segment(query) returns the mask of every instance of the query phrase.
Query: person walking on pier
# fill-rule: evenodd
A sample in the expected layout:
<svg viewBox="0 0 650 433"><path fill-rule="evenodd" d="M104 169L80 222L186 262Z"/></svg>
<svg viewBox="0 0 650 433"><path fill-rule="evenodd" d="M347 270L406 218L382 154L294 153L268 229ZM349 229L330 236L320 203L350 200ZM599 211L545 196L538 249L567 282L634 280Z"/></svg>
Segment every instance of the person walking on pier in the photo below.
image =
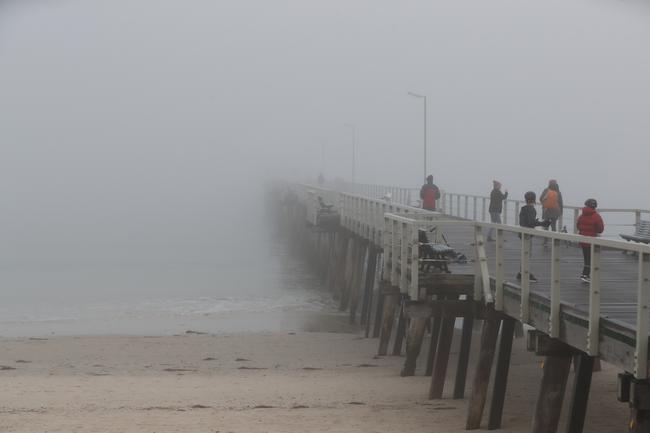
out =
<svg viewBox="0 0 650 433"><path fill-rule="evenodd" d="M508 195L508 191L506 189L505 193L501 192L502 185L499 181L493 180L493 189L490 195L489 211L490 217L491 222L497 224L502 224L501 217L503 207L503 201L507 199ZM493 235L494 229L490 228L487 238L488 241L494 241Z"/></svg>
<svg viewBox="0 0 650 433"><path fill-rule="evenodd" d="M531 191L527 191L524 196L526 203L527 204L521 207L519 217L519 226L527 228L535 228L538 226L548 228L550 224L549 220L541 221L537 220L537 213L535 208L536 198L536 194ZM538 282L537 278L530 272L529 277L529 282ZM517 275L517 279L521 281L521 271ZM532 252L532 241L531 243L531 247L529 254Z"/></svg>
<svg viewBox="0 0 650 433"><path fill-rule="evenodd" d="M585 206L582 210L582 212L577 221L577 227L580 235L595 237L604 232L604 223L602 218L596 210L597 206L597 201L591 198L585 201ZM587 243L580 243L583 252L584 264L582 273L580 277L581 280L586 283L590 283L591 251L591 244Z"/></svg>
<svg viewBox="0 0 650 433"><path fill-rule="evenodd" d="M540 201L542 205L542 219L550 221L551 231L557 231L557 222L563 212L563 201L559 186L555 179L550 179L547 189L546 187L540 196Z"/></svg>
<svg viewBox="0 0 650 433"><path fill-rule="evenodd" d="M422 200L422 208L428 210L434 211L436 208L436 201L441 198L441 194L439 189L433 182L433 176L429 175L426 179L426 183L422 187L420 191L420 197Z"/></svg>

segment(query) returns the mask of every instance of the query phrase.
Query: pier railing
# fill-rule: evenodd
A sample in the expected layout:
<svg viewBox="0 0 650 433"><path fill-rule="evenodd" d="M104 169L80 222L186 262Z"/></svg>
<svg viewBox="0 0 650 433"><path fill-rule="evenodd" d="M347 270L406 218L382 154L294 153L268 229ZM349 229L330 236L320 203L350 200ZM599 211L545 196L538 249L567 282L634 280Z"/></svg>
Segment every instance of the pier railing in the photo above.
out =
<svg viewBox="0 0 650 433"><path fill-rule="evenodd" d="M569 343L593 356L598 356L602 340L600 329L602 321L600 296L602 279L601 254L606 250L616 250L638 257L636 276L636 327L624 336L634 348L633 365L623 365L638 378L648 378L648 334L650 330L650 246L603 238L586 237L570 233L553 232L487 222L488 197L447 193L443 195L439 212L432 212L387 199L366 196L301 184L299 195L308 208L308 219L314 218L319 208L318 197L335 206L341 217L341 225L349 231L369 241L384 252L383 278L414 300L423 298L421 279L418 233L419 229L434 231L434 236L452 229L468 230L473 240L471 259L475 267L475 298L526 323L546 332L552 337L569 338L566 331L561 331L560 321L569 311L573 311L562 287L570 286L560 274L561 252L560 245L584 243L591 247L591 281L588 286L588 311L578 311L575 320L586 322L586 334L574 333ZM536 291L531 297L530 272L531 265L530 254L532 237L543 238L551 243L550 259L547 264L550 277L548 300L542 300ZM505 235L520 242L519 254L506 256L504 247ZM603 209L600 211L632 214L638 220L649 211L638 209ZM514 283L507 280L505 268L521 269L522 279ZM494 247L486 248L485 237L487 229L494 229L496 236ZM548 301L547 312L531 314L532 306ZM512 200L506 205L518 212L523 202ZM605 281L619 277L605 275Z"/></svg>
<svg viewBox="0 0 650 433"><path fill-rule="evenodd" d="M418 281L422 274L419 267L424 261L419 255L418 229L438 232L445 228L460 227L472 232L474 241L472 260L476 269L474 298L494 306L498 312L505 309L504 294L506 290L518 289L519 301L518 318L524 323L531 325L555 338L560 338L560 321L563 302L562 279L560 274L561 244L566 242L589 244L592 252L591 271L591 281L588 287L589 301L586 340L572 343L593 357L599 355L601 313L600 308L601 282L603 278L601 270L601 255L604 248L638 254L637 288L636 333L633 372L637 378L648 378L648 347L650 292L650 246L562 233L550 232L519 227L470 221L444 219L440 216L409 215L387 213L384 218L384 277L412 299L424 299L425 295ZM549 240L551 245L551 257L548 266L550 273L550 310L548 314L548 323L539 323L539 319L531 316L531 287L530 282L531 266L530 255L532 236ZM504 240L506 232L521 237L521 253L519 257L509 259L504 253ZM509 260L515 262L513 266L520 266L522 278L516 285L506 280L505 270ZM487 252L484 235L487 229L494 229L496 233L495 249L491 255ZM494 273L490 273L488 263L493 262Z"/></svg>
<svg viewBox="0 0 650 433"><path fill-rule="evenodd" d="M443 192L440 202L441 211L448 215L480 222L490 222L489 208L490 198L486 196ZM650 218L650 210L644 209L612 208L598 208L598 212L602 214L609 214L606 218L606 228L608 236L615 237L621 232L629 232L639 224L641 220ZM558 221L558 231L566 226L569 233L577 233L576 223L583 206L564 205L563 212ZM502 224L518 225L518 217L520 208L526 204L523 200L508 199L503 202ZM541 219L541 209L538 205L539 214Z"/></svg>

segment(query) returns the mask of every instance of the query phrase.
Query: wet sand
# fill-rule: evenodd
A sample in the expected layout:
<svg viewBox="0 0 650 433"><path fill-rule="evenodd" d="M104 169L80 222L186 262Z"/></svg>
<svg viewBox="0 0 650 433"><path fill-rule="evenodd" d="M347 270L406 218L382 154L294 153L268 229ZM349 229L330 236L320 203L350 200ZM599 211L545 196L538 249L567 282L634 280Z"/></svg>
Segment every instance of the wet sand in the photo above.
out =
<svg viewBox="0 0 650 433"><path fill-rule="evenodd" d="M43 339L1 339L0 348L0 432L211 432L463 432L466 400L427 400L429 378L420 375L408 378L399 377L402 357L375 358L376 340L363 339L355 333L293 332L244 333L212 335L189 332L175 336L149 337L59 337ZM541 371L538 358L524 351L523 340L516 340L503 432L528 432L537 388ZM604 370L594 376L586 432L612 432L624 430L628 408L615 400L615 371L604 364ZM449 369L450 385L454 371L453 359Z"/></svg>

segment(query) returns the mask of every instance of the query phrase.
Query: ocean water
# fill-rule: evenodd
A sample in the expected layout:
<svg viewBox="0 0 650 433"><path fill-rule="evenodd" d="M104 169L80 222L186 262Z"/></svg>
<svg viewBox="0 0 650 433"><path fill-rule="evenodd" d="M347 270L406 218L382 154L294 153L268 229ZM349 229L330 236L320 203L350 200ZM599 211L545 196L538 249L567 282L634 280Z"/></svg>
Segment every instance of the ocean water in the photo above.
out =
<svg viewBox="0 0 650 433"><path fill-rule="evenodd" d="M192 242L160 242L156 244L133 241L119 244L98 244L78 243L74 248L53 244L32 246L33 254L5 255L0 265L0 336L9 337L27 336L104 334L149 335L174 334L188 331L211 332L319 330L339 330L345 321L322 282L300 258L291 253L286 241L271 228L253 224L258 229L235 236L236 231L225 231L202 243L190 235Z"/></svg>

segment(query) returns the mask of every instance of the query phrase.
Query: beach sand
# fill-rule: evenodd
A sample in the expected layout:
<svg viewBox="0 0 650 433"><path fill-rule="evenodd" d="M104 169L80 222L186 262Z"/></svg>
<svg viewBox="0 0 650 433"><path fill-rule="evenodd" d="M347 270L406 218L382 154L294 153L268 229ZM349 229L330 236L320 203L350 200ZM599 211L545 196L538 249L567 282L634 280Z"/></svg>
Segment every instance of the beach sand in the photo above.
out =
<svg viewBox="0 0 650 433"><path fill-rule="evenodd" d="M403 357L374 357L378 341L363 338L355 333L281 332L207 335L190 332L175 336L149 337L92 336L37 339L0 339L0 423L0 432L220 432L464 432L466 400L450 400L454 369L453 357L450 364L445 400L427 400L429 381L420 370L415 377L399 378ZM538 358L524 351L523 340L516 340L502 432L528 432L541 372ZM603 371L595 374L585 432L621 432L626 426L627 406L616 401L616 370L603 364Z"/></svg>

